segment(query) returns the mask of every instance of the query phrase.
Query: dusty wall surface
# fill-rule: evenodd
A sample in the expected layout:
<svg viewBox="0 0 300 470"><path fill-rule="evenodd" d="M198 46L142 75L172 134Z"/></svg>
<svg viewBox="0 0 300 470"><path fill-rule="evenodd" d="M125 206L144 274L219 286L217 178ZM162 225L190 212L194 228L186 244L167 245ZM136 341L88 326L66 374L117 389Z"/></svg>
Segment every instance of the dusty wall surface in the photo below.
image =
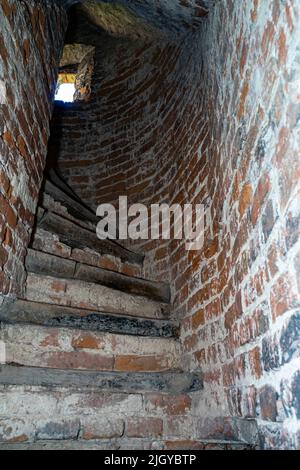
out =
<svg viewBox="0 0 300 470"><path fill-rule="evenodd" d="M112 11L111 8L117 6L118 10L122 9L133 16L141 18L147 23L162 31L166 32L169 35L181 35L185 32L194 30L198 28L204 18L206 18L210 7L212 7L216 0L120 0L117 3L112 0L82 0L84 8L91 10L100 5L103 13L106 14ZM61 0L61 2L64 6L69 7L78 3L78 0ZM117 16L115 10L110 19L108 16L106 24L112 21L112 26L116 27ZM132 26L128 20L126 32Z"/></svg>
<svg viewBox="0 0 300 470"><path fill-rule="evenodd" d="M204 203L206 208L205 248L198 252L186 252L183 242L140 242L134 246L147 253L144 276L171 281L175 315L182 320L183 361L186 369L201 368L204 372L204 391L193 397L189 413L172 421L174 432L191 439L214 437L240 438L255 442L259 439L264 448L296 448L299 437L299 317L300 297L299 274L299 184L300 168L299 155L300 11L295 1L263 0L217 1L201 29L180 42L152 43L145 45L108 38L105 46L96 51L94 80L90 102L65 106L57 105L54 118L50 157L58 156L60 169L70 184L91 208L102 202L116 203L119 195L128 195L129 203L138 202L146 204L157 202ZM2 138L1 145L11 145L11 133Z"/></svg>
<svg viewBox="0 0 300 470"><path fill-rule="evenodd" d="M296 2L262 1L243 1L244 8L232 1L218 2L203 33L205 100L209 129L207 191L208 209L206 242L211 241L206 250L193 257L182 280L187 296L182 297L183 309L186 313L182 329L182 339L188 365L193 368L201 367L204 371L206 395L195 402L199 416L215 414L230 415L243 420L243 430L254 435L256 425L263 445L267 448L296 448L299 443L299 354L297 345L299 341L299 179L300 171L299 148L299 54L300 10Z"/></svg>
<svg viewBox="0 0 300 470"><path fill-rule="evenodd" d="M24 258L34 218L40 185L42 180L49 134L49 122L52 110L52 104L56 81L56 69L63 43L64 32L66 27L66 15L62 9L48 1L38 1L24 2L8 0L2 0L0 7L0 106L1 110L0 123L0 205L1 209L0 222L0 303L2 295L13 296L21 292L24 281Z"/></svg>

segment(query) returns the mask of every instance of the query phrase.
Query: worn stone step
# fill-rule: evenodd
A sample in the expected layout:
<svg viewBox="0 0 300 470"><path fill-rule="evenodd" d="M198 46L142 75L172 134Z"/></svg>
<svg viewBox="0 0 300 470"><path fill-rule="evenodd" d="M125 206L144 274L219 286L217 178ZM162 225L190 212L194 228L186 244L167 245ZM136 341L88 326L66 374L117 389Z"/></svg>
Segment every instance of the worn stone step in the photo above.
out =
<svg viewBox="0 0 300 470"><path fill-rule="evenodd" d="M203 386L202 375L200 372L184 372L178 371L156 372L149 372L145 373L137 372L108 372L85 370L71 370L31 367L6 364L0 366L0 384L5 385L33 386L44 387L71 387L77 390L80 388L91 390L106 390L119 392L134 393L156 391L175 394L190 393L202 390Z"/></svg>
<svg viewBox="0 0 300 470"><path fill-rule="evenodd" d="M70 212L67 208L58 201L53 199L49 194L43 192L40 197L40 200L37 213L37 220L41 219L44 214L48 211L62 217L63 219L74 223L78 226L92 231L94 232L96 228L96 223L91 222L84 217L80 218L78 215L77 218L74 211Z"/></svg>
<svg viewBox="0 0 300 470"><path fill-rule="evenodd" d="M26 259L26 267L27 271L38 274L48 275L57 277L68 278L72 278L94 283L101 284L121 291L143 296L166 303L170 302L170 287L166 284L129 276L105 269L92 266L39 251L28 248L28 253Z"/></svg>
<svg viewBox="0 0 300 470"><path fill-rule="evenodd" d="M172 338L156 338L132 336L95 332L85 332L75 329L46 327L21 324L7 324L0 323L0 340L5 344L6 362L25 366L42 367L61 369L71 369L132 372L154 372L180 369L180 343Z"/></svg>
<svg viewBox="0 0 300 470"><path fill-rule="evenodd" d="M163 319L167 319L170 314L170 305L165 303L154 301L141 296L134 295L112 289L108 287L75 279L70 279L39 275L32 273L28 273L26 285L25 300L37 302L41 302L90 310L95 310L109 313L142 318Z"/></svg>
<svg viewBox="0 0 300 470"><path fill-rule="evenodd" d="M80 220L88 221L92 223L96 226L99 220L93 212L80 201L73 195L67 193L65 188L63 189L59 187L49 179L46 179L44 183L43 191L56 201L62 204L72 216Z"/></svg>
<svg viewBox="0 0 300 470"><path fill-rule="evenodd" d="M43 210L39 212L37 223L37 226L49 232L56 234L62 242L73 248L89 248L101 254L108 254L120 258L122 262L127 262L142 265L144 260L144 255L132 251L125 248L113 240L100 240L96 234L96 230L94 231L79 225L57 214Z"/></svg>
<svg viewBox="0 0 300 470"><path fill-rule="evenodd" d="M78 444L95 440L102 442L108 440L113 446L116 439L120 439L119 444L123 446L128 445L128 438L132 447L160 440L171 440L175 438L174 433L180 432L176 424L185 420L192 407L192 397L187 394L171 394L158 391L142 393L125 393L121 391L110 391L84 388L35 386L23 385L0 385L0 443L10 443L31 442L45 440L76 440Z"/></svg>
<svg viewBox="0 0 300 470"><path fill-rule="evenodd" d="M0 450L175 450L253 450L253 447L246 443L235 441L192 441L188 441L151 439L127 438L114 438L110 439L99 439L85 440L81 439L57 440L41 440L30 443L0 443Z"/></svg>
<svg viewBox="0 0 300 470"><path fill-rule="evenodd" d="M17 300L13 302L5 302L0 308L0 321L7 323L11 323L30 324L51 327L57 327L74 328L86 331L95 331L129 335L135 335L145 337L152 337L177 338L179 335L179 325L176 321L146 319L122 316L100 312L51 304L21 300Z"/></svg>
<svg viewBox="0 0 300 470"><path fill-rule="evenodd" d="M53 168L46 168L45 170L46 180L49 181L62 191L67 195L78 202L82 203L82 201L80 198L67 183L62 177L55 167L51 167Z"/></svg>
<svg viewBox="0 0 300 470"><path fill-rule="evenodd" d="M34 448L40 446L59 448L79 448L90 447L114 449L163 449L172 450L231 449L235 450L255 448L256 444L251 446L234 438L215 439L209 438L201 438L189 415L192 408L192 396L188 394L171 394L162 392L128 393L97 390L90 390L85 388L57 387L18 385L0 385L0 445L5 446L32 446ZM181 437L185 432L180 428L186 422L190 423L187 440Z"/></svg>
<svg viewBox="0 0 300 470"><path fill-rule="evenodd" d="M31 243L31 247L38 251L55 255L56 256L76 261L80 263L87 264L92 266L99 267L131 276L138 277L142 277L142 266L133 263L123 262L120 259L107 254L106 255L102 255L91 249L85 248L83 249L73 248L61 242L58 236L42 229L36 228Z"/></svg>

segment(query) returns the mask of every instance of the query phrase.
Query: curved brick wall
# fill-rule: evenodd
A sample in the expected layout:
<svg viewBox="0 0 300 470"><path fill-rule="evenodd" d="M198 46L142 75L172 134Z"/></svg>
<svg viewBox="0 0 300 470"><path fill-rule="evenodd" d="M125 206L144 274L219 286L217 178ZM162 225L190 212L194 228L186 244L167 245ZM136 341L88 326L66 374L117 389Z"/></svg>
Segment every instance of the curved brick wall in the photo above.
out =
<svg viewBox="0 0 300 470"><path fill-rule="evenodd" d="M266 448L295 448L300 415L298 354L294 344L298 342L300 297L299 274L299 94L299 8L289 1L282 9L278 0L264 2L246 1L243 9L229 0L216 4L202 30L178 44L155 44L144 46L111 40L98 52L92 100L84 106L56 107L55 123L63 124L59 153L60 167L72 186L91 206L103 202L115 202L118 195L128 194L130 202L204 202L206 207L205 246L200 252L187 252L182 242L147 242L134 245L148 254L144 275L171 280L175 315L182 319L183 362L186 368L204 370L204 393L194 396L190 415L174 424L180 433L184 425L192 437L225 437L261 441ZM57 155L57 144L53 139L53 154Z"/></svg>
<svg viewBox="0 0 300 470"><path fill-rule="evenodd" d="M222 429L229 435L236 434L249 440L257 437L265 448L297 448L299 441L299 356L294 345L299 339L299 316L300 296L299 273L299 180L300 172L299 149L299 86L300 80L299 53L300 11L295 2L286 2L284 9L278 0L262 2L253 1L244 2L245 9L230 1L217 4L203 32L203 78L209 136L208 140L207 183L208 222L205 249L191 260L181 282L186 295L182 297L186 316L183 321L182 338L187 363L192 368L200 366L204 372L206 394L195 399L195 408L201 417L196 423L208 434ZM232 415L235 420L205 420L205 415Z"/></svg>
<svg viewBox="0 0 300 470"><path fill-rule="evenodd" d="M171 43L163 45L157 44L140 45L108 39L104 49L96 52L94 77L92 85L92 96L90 102L84 105L56 106L53 123L54 131L50 148L50 155L59 160L59 167L71 186L94 209L99 203L108 202L117 204L119 195L127 195L129 203L141 202L149 205L158 202L181 201L183 194L182 183L185 172L196 172L197 151L200 139L195 136L204 134L204 123L199 112L201 91L199 67L192 68L194 51L187 47L180 47ZM146 275L163 279L170 278L171 272L169 264L169 242L149 241L144 243L136 242L134 246L147 253ZM189 167L182 173L187 161Z"/></svg>

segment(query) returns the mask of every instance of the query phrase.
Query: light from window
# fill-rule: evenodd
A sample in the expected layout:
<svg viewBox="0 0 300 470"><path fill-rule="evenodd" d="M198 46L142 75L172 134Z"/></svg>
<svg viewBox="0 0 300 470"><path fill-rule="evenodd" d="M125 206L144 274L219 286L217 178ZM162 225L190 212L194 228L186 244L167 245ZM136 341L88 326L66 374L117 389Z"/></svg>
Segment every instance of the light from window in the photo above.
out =
<svg viewBox="0 0 300 470"><path fill-rule="evenodd" d="M76 75L71 73L59 73L58 78L57 86L55 96L55 100L58 101L69 102L73 102L74 100L74 96L76 89L75 90L75 85Z"/></svg>
<svg viewBox="0 0 300 470"><path fill-rule="evenodd" d="M55 96L55 100L58 101L69 102L74 102L75 84L73 83L65 83L58 86Z"/></svg>

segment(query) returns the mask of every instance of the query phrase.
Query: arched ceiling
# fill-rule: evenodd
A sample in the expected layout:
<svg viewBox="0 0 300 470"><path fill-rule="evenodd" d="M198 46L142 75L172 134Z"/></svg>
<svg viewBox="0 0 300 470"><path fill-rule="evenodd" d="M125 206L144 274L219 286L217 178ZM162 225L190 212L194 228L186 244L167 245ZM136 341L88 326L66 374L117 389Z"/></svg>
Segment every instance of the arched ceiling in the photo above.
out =
<svg viewBox="0 0 300 470"><path fill-rule="evenodd" d="M127 31L130 37L135 28L146 31L146 36L155 32L159 31L164 34L171 35L182 34L189 31L195 30L208 15L209 9L216 0L84 0L80 1L76 0L62 0L58 2L68 8L76 4L80 4L79 7L89 18L96 25L110 33L122 35ZM136 36L141 36L140 30Z"/></svg>

